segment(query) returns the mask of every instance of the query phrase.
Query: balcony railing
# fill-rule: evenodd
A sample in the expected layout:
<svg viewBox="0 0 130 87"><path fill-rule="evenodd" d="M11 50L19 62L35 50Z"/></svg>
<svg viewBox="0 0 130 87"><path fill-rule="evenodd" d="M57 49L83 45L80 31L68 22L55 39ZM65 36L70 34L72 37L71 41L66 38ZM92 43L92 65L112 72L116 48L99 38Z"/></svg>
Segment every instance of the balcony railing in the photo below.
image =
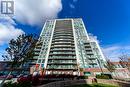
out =
<svg viewBox="0 0 130 87"><path fill-rule="evenodd" d="M69 37L63 36L65 37L55 37L52 39L73 39L73 37Z"/></svg>
<svg viewBox="0 0 130 87"><path fill-rule="evenodd" d="M63 42L61 43L53 43L50 45L65 45L63 44L68 45L74 45L74 43L69 43Z"/></svg>
<svg viewBox="0 0 130 87"><path fill-rule="evenodd" d="M50 54L75 54L75 52L50 52Z"/></svg>
<svg viewBox="0 0 130 87"><path fill-rule="evenodd" d="M95 60L97 58L93 57L88 57L89 60Z"/></svg>
<svg viewBox="0 0 130 87"><path fill-rule="evenodd" d="M71 34L67 34L61 33L63 34L59 33L61 34L54 34L54 38L56 36L74 36Z"/></svg>
<svg viewBox="0 0 130 87"><path fill-rule="evenodd" d="M60 61L49 62L48 60L48 64L78 64L75 62L67 62L63 61L59 62Z"/></svg>
<svg viewBox="0 0 130 87"><path fill-rule="evenodd" d="M68 50L72 51L70 50L74 51L76 49L70 48L54 48L50 50L53 51L57 50L55 51L60 50Z"/></svg>
<svg viewBox="0 0 130 87"><path fill-rule="evenodd" d="M65 66L60 66L62 65L58 66L48 66L47 69L75 69L73 70L77 69L77 67L71 66L72 67L68 66L69 67Z"/></svg>
<svg viewBox="0 0 130 87"><path fill-rule="evenodd" d="M85 50L87 51L88 50L93 50L90 48L86 48Z"/></svg>
<svg viewBox="0 0 130 87"><path fill-rule="evenodd" d="M97 62L89 62L90 65L97 65Z"/></svg>
<svg viewBox="0 0 130 87"><path fill-rule="evenodd" d="M76 56L49 56L49 58L56 58L60 59L64 58L69 59L76 59Z"/></svg>
<svg viewBox="0 0 130 87"><path fill-rule="evenodd" d="M86 54L95 54L92 52L86 52Z"/></svg>

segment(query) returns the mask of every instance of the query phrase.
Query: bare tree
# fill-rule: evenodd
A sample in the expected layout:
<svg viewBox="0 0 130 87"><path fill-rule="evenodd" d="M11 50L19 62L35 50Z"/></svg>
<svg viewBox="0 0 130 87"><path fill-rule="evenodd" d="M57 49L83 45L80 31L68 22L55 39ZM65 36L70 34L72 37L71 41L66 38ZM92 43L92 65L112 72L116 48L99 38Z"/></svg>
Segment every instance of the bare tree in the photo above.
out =
<svg viewBox="0 0 130 87"><path fill-rule="evenodd" d="M129 59L127 54L122 53L121 57L120 55L119 58L119 62L123 68L127 68L130 72L130 64L128 59Z"/></svg>

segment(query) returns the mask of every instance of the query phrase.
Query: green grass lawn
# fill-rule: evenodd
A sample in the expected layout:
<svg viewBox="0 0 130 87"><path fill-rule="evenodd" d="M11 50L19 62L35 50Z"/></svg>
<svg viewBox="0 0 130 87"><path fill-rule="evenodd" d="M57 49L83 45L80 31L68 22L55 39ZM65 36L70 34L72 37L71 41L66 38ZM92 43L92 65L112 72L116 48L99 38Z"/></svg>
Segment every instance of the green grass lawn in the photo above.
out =
<svg viewBox="0 0 130 87"><path fill-rule="evenodd" d="M68 86L71 87L118 87L116 86L111 85L96 83L98 84L84 84L80 85Z"/></svg>

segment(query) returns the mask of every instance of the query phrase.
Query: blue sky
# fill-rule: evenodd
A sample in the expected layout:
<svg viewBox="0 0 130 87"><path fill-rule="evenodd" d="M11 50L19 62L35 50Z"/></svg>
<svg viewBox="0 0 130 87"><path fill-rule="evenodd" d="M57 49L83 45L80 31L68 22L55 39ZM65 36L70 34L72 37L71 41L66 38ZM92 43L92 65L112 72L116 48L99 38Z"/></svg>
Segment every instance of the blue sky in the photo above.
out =
<svg viewBox="0 0 130 87"><path fill-rule="evenodd" d="M19 0L19 2L15 0L13 1L16 2L15 11L16 11L13 18L9 18L1 17L0 20L1 26L0 32L7 32L1 29L3 28L7 30L8 33L8 30L5 26L11 26L15 27L10 31L14 34L14 31L20 32L14 36L12 34L8 34L10 35L14 38L20 34L24 32L25 33L35 33L40 34L42 27L43 26L46 19L61 18L78 18L78 17L82 18L84 22L87 29L88 33L92 33L95 37L96 36L99 41L103 51L105 55L114 61L118 59L118 55L119 57L123 51L124 52L129 55L130 55L130 0L51 0L40 0L43 1L43 4L38 3L33 0L30 0L23 2ZM0 55L3 54L3 50L7 47L7 42L12 38L7 38L3 37L5 36L4 34L0 39L1 44L0 45ZM39 4L39 8L34 6L35 3ZM23 10L19 9L20 5L21 7L23 6ZM6 21L8 22L4 22L1 20L8 20ZM26 3L24 7L22 4ZM32 8L37 10L31 10L33 9ZM11 20L11 21L7 21L9 20ZM21 13L20 15L18 14Z"/></svg>

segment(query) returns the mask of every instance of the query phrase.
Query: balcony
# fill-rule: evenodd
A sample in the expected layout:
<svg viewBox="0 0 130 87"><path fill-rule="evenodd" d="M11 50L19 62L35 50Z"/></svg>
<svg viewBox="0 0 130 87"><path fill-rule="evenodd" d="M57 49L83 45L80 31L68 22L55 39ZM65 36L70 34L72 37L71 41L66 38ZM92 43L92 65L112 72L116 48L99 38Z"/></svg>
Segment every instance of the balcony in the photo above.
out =
<svg viewBox="0 0 130 87"><path fill-rule="evenodd" d="M66 29L68 30L64 29L57 29L53 31L56 32L73 32L72 29Z"/></svg>
<svg viewBox="0 0 130 87"><path fill-rule="evenodd" d="M92 54L94 53L89 51L85 53L88 55L89 54L93 55Z"/></svg>
<svg viewBox="0 0 130 87"><path fill-rule="evenodd" d="M53 41L55 39L73 39L73 37L63 36L61 37L53 37Z"/></svg>
<svg viewBox="0 0 130 87"><path fill-rule="evenodd" d="M70 45L64 44L60 44L62 45L56 44L51 46L52 47L70 47L75 45L73 44L74 45L68 44Z"/></svg>
<svg viewBox="0 0 130 87"><path fill-rule="evenodd" d="M40 53L39 52L35 52L34 55L35 56L39 56Z"/></svg>
<svg viewBox="0 0 130 87"><path fill-rule="evenodd" d="M53 35L54 37L59 36L73 36L73 34L67 34L61 33L63 34L59 33L61 34L55 34Z"/></svg>
<svg viewBox="0 0 130 87"><path fill-rule="evenodd" d="M92 47L89 45L84 47L87 49Z"/></svg>
<svg viewBox="0 0 130 87"><path fill-rule="evenodd" d="M87 48L84 50L88 51L93 50L91 48Z"/></svg>
<svg viewBox="0 0 130 87"><path fill-rule="evenodd" d="M34 51L38 53L40 52L40 49L36 50Z"/></svg>
<svg viewBox="0 0 130 87"><path fill-rule="evenodd" d="M97 65L97 62L89 62L90 65Z"/></svg>
<svg viewBox="0 0 130 87"><path fill-rule="evenodd" d="M53 43L50 45L63 45L61 44L70 45L74 45L74 43L68 42L61 42L59 43Z"/></svg>
<svg viewBox="0 0 130 87"><path fill-rule="evenodd" d="M66 42L75 41L72 39L54 39L53 38L52 43L55 42Z"/></svg>
<svg viewBox="0 0 130 87"><path fill-rule="evenodd" d="M52 64L59 65L76 65L77 64L75 60L75 62L69 62L63 61L65 62L61 61L62 62L54 61L49 62L48 60L48 65L54 65Z"/></svg>
<svg viewBox="0 0 130 87"><path fill-rule="evenodd" d="M76 50L72 48L73 49L69 48L68 49L66 48L67 49L63 48L56 48L52 49L49 51L53 52L57 51L55 52L60 51L67 52L65 51L73 52Z"/></svg>
<svg viewBox="0 0 130 87"><path fill-rule="evenodd" d="M41 49L42 46L37 46L36 49Z"/></svg>
<svg viewBox="0 0 130 87"><path fill-rule="evenodd" d="M57 43L74 43L73 39L72 41L52 41L52 44Z"/></svg>
<svg viewBox="0 0 130 87"><path fill-rule="evenodd" d="M94 57L88 57L89 60L96 60L96 58Z"/></svg>
<svg viewBox="0 0 130 87"><path fill-rule="evenodd" d="M59 60L63 59L63 60L67 59L71 60L69 59L74 59L75 61L76 57L77 56L49 56L50 61L52 59L61 59Z"/></svg>
<svg viewBox="0 0 130 87"><path fill-rule="evenodd" d="M54 32L54 35L57 34L55 35L60 34L69 34L73 35L73 32L64 32L60 31L62 32Z"/></svg>
<svg viewBox="0 0 130 87"><path fill-rule="evenodd" d="M53 65L52 67L52 65L48 65L47 69L54 69L52 70L56 69L65 70L65 69L68 70L77 70L77 67L75 66L62 66L64 65L57 66Z"/></svg>
<svg viewBox="0 0 130 87"><path fill-rule="evenodd" d="M50 55L60 55L58 54L63 55L61 54L66 55L66 54L69 55L67 54L72 55L76 55L76 53L74 52L50 52L49 56Z"/></svg>
<svg viewBox="0 0 130 87"><path fill-rule="evenodd" d="M66 29L68 30L64 29L57 29L53 32L73 32L72 29Z"/></svg>
<svg viewBox="0 0 130 87"><path fill-rule="evenodd" d="M34 56L33 59L38 59L39 56Z"/></svg>
<svg viewBox="0 0 130 87"><path fill-rule="evenodd" d="M55 46L51 46L51 48L75 48L74 45L53 45Z"/></svg>
<svg viewBox="0 0 130 87"><path fill-rule="evenodd" d="M54 39L54 38L51 40L58 41L56 40L61 41L68 40L66 41L70 40L73 40L73 38L69 39L71 38L62 38Z"/></svg>

